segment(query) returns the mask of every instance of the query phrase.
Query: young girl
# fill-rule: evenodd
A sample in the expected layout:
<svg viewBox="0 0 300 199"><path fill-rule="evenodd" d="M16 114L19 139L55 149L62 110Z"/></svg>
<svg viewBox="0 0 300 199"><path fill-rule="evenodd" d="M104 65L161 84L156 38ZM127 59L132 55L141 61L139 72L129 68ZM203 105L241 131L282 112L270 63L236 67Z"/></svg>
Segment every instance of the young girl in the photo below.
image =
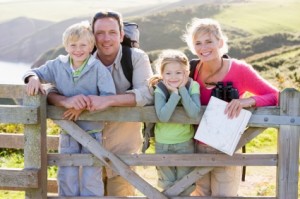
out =
<svg viewBox="0 0 300 199"><path fill-rule="evenodd" d="M174 153L187 154L194 153L195 149L193 140L194 132L193 125L189 124L167 123L174 112L177 105L182 105L187 115L192 118L196 118L200 112L199 87L198 83L189 78L189 62L187 57L182 52L175 50L164 50L158 59L157 70L160 74L152 77L149 82L150 86L156 87L154 92L155 96L155 108L158 118L163 123L156 123L154 133L155 131L155 148L157 154L170 154ZM192 167L171 167L163 166L161 167L157 167L158 177L158 186L164 189L173 185L175 181L180 179L191 171ZM194 190L195 186L193 185L180 194L183 195L189 195ZM163 90L167 90L168 94L167 97Z"/></svg>

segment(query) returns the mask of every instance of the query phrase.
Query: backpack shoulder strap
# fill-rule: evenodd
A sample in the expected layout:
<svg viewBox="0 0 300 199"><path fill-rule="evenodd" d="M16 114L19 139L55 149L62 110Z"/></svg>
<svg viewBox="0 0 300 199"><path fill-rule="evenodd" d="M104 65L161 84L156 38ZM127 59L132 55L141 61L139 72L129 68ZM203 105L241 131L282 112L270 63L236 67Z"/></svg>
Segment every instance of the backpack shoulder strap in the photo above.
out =
<svg viewBox="0 0 300 199"><path fill-rule="evenodd" d="M190 76L193 80L195 72L197 64L200 62L200 59L192 59L190 62L190 73L189 78ZM231 57L227 54L225 54L221 57L225 58L229 58Z"/></svg>
<svg viewBox="0 0 300 199"><path fill-rule="evenodd" d="M156 86L160 88L164 94L167 100L170 96L170 94L166 86L165 85L162 81L159 81Z"/></svg>
<svg viewBox="0 0 300 199"><path fill-rule="evenodd" d="M132 79L133 71L132 56L131 48L126 46L123 46L122 44L122 53L121 64L123 71L124 74L126 78L130 83L130 88L129 86L128 90L132 89Z"/></svg>
<svg viewBox="0 0 300 199"><path fill-rule="evenodd" d="M200 62L200 59L192 59L190 62L190 72L189 77L194 78L194 76L197 64Z"/></svg>
<svg viewBox="0 0 300 199"><path fill-rule="evenodd" d="M192 78L190 77L187 82L185 86L188 92L189 92L189 90L191 86Z"/></svg>

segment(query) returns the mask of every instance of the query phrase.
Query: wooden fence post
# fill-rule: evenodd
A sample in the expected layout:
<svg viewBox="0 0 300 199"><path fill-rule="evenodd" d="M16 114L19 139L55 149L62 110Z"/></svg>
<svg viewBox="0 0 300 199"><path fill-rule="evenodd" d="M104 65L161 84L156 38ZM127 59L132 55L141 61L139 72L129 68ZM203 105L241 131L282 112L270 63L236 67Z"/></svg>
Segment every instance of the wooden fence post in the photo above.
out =
<svg viewBox="0 0 300 199"><path fill-rule="evenodd" d="M29 106L39 107L38 110L38 116L39 120L37 124L24 125L24 169L34 169L39 170L38 180L39 188L37 189L27 189L25 195L26 199L47 199L47 146L46 123L46 96L37 95L37 96L28 97L28 96L24 97L24 105Z"/></svg>
<svg viewBox="0 0 300 199"><path fill-rule="evenodd" d="M291 117L290 121L291 125L280 125L278 137L278 156L277 179L277 195L278 199L298 199L298 186L299 152L299 144L300 130L300 126L293 125L294 119ZM280 115L299 116L300 110L300 92L298 92L294 89L286 89L281 92L280 101Z"/></svg>

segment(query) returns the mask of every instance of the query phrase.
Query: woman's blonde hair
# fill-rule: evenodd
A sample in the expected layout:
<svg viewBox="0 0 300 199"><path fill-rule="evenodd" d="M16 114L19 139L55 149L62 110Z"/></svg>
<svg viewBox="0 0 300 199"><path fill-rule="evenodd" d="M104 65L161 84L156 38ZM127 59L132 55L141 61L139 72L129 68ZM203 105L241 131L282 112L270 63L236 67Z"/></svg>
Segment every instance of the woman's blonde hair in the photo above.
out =
<svg viewBox="0 0 300 199"><path fill-rule="evenodd" d="M82 22L74 24L68 27L64 32L62 38L62 40L64 47L67 47L68 43L72 41L78 41L80 38L85 37L89 42L91 46L94 46L95 44L95 38L92 32L92 29L88 21L82 21Z"/></svg>
<svg viewBox="0 0 300 199"><path fill-rule="evenodd" d="M224 35L221 29L219 22L213 19L209 18L201 18L203 19L197 18L193 18L191 22L192 23L187 24L186 31L182 38L187 44L189 48L193 54L196 54L195 49L195 37L199 34L204 34L208 33L212 35L214 35L217 40L223 40L223 45L221 49L220 50L222 54L222 55L227 53L228 51L228 46L227 42L228 38Z"/></svg>
<svg viewBox="0 0 300 199"><path fill-rule="evenodd" d="M182 52L178 50L174 50L170 49L162 51L155 63L157 74L150 78L149 82L149 86L152 87L156 85L161 79L162 81L162 74L164 71L166 65L170 63L179 63L185 71L189 71L190 65L189 66L189 61L186 55Z"/></svg>

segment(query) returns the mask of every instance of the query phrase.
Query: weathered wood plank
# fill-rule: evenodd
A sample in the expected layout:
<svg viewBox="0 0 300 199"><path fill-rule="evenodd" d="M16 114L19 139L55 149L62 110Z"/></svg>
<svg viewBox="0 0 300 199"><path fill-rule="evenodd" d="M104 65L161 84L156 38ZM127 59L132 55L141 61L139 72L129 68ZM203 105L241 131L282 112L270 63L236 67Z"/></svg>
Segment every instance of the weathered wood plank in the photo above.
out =
<svg viewBox="0 0 300 199"><path fill-rule="evenodd" d="M170 196L167 198L172 199L277 199L277 197L267 196L254 196L234 197L228 197L204 196ZM124 197L120 196L112 196L94 197L86 197L83 196L79 197L68 197L68 199L148 199L147 197L143 196L128 196ZM52 196L48 196L47 199L67 199L66 197Z"/></svg>
<svg viewBox="0 0 300 199"><path fill-rule="evenodd" d="M239 150L241 148L253 139L258 135L263 132L266 128L252 127L251 128L247 128L245 132L243 133L237 146L235 151Z"/></svg>
<svg viewBox="0 0 300 199"><path fill-rule="evenodd" d="M21 84L17 85L7 84L0 84L0 98L23 98L25 95L25 85Z"/></svg>
<svg viewBox="0 0 300 199"><path fill-rule="evenodd" d="M22 134L1 133L0 133L0 148L8 148L23 149L24 147L24 135ZM58 144L59 136L49 135L47 137L47 149L50 150L57 150L58 148Z"/></svg>
<svg viewBox="0 0 300 199"><path fill-rule="evenodd" d="M276 166L277 164L277 154L234 154L233 156L229 156L225 154L170 154L166 155L160 154L134 154L132 155L116 155L120 160L126 164L132 166L194 166L235 166ZM48 154L48 165L51 166L57 165L58 166L99 166L103 165L99 160L92 155L88 154Z"/></svg>
<svg viewBox="0 0 300 199"><path fill-rule="evenodd" d="M280 127L278 139L278 155L279 153L277 172L278 175L277 180L278 187L277 191L277 195L279 199L298 199L298 188L299 166L299 146L300 130L300 126L281 125ZM286 89L281 93L280 102L280 114L283 115L295 116L300 115L300 93L293 89Z"/></svg>
<svg viewBox="0 0 300 199"><path fill-rule="evenodd" d="M58 190L57 179L53 178L48 178L47 187L47 192L50 193L58 193Z"/></svg>
<svg viewBox="0 0 300 199"><path fill-rule="evenodd" d="M213 169L212 167L197 167L191 172L187 175L183 177L183 178L179 180L172 186L162 192L168 196L176 196L183 192L183 191L197 181L197 180L202 178L202 177Z"/></svg>
<svg viewBox="0 0 300 199"><path fill-rule="evenodd" d="M35 169L1 169L0 167L0 189L7 190L24 190L27 188L38 188L38 184L39 184L38 180L38 176L39 170Z"/></svg>
<svg viewBox="0 0 300 199"><path fill-rule="evenodd" d="M38 106L30 106L12 105L0 105L0 119L1 123L13 123L32 124L37 124L39 121L38 114L37 114L39 109Z"/></svg>
<svg viewBox="0 0 300 199"><path fill-rule="evenodd" d="M104 148L94 139L73 122L64 120L54 120L55 124L56 123L65 130L77 141L83 146L87 148L90 152L98 158L105 164L111 168L111 169L119 174L150 199L158 199L156 198L164 199L168 198L165 196L139 176L135 172L131 170L129 166L124 163L116 156L112 153L108 151Z"/></svg>
<svg viewBox="0 0 300 199"><path fill-rule="evenodd" d="M136 122L140 121L147 122L157 122L159 121L157 117L153 106L148 106L144 107L112 107L104 111L100 112L92 112L84 111L78 120L106 121L125 121ZM250 109L253 113L252 117L251 117L249 122L249 126L258 127L278 127L278 123L274 124L274 121L279 122L281 121L278 119L279 111L278 107L259 107L261 108ZM200 119L204 112L206 107L202 107L199 117L195 119L189 118L186 114L182 107L177 107L175 113L170 119L170 122L181 123L199 124ZM47 106L47 114L48 118L60 120L63 119L62 116L65 109L59 107L51 106ZM276 115L271 114L277 114L277 118ZM267 119L265 122L265 117Z"/></svg>
<svg viewBox="0 0 300 199"><path fill-rule="evenodd" d="M30 96L32 97L26 96L24 99L24 105L31 106L38 106L43 107L39 109L37 114L41 121L37 124L30 124L24 125L24 168L30 168L39 169L40 172L38 177L39 183L38 188L34 189L27 189L25 193L25 198L36 199L47 199L47 142L46 121L47 117L46 116L46 96L40 95L38 96Z"/></svg>

